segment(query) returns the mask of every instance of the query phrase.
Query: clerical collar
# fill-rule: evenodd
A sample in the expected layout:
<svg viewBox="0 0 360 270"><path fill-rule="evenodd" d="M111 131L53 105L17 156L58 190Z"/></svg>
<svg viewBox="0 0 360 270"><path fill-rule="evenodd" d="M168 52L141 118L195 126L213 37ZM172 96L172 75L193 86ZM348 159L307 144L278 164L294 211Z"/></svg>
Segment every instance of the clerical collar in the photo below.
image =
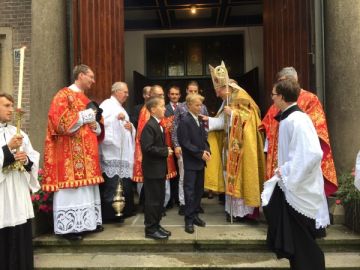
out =
<svg viewBox="0 0 360 270"><path fill-rule="evenodd" d="M290 114L296 111L301 111L302 113L302 111L298 106L296 102L288 107L283 111L281 111L274 117L279 123L282 120L286 119Z"/></svg>
<svg viewBox="0 0 360 270"><path fill-rule="evenodd" d="M69 90L70 89L75 92L84 92L75 84L73 84L69 86Z"/></svg>

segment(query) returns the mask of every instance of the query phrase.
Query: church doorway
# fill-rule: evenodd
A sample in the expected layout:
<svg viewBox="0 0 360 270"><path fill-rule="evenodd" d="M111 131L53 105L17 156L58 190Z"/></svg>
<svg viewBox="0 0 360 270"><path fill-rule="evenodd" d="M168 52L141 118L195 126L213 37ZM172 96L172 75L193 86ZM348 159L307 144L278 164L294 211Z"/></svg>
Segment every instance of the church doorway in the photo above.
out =
<svg viewBox="0 0 360 270"><path fill-rule="evenodd" d="M183 86L190 79L199 80L205 94L210 93L211 85L207 68L207 64L219 65L221 58L234 72L231 76L243 83L244 88L249 91L264 113L272 102L269 95L276 72L284 66L294 66L298 71L303 88L315 90L315 17L314 0L204 0L200 1L186 0L93 0L74 0L70 9L73 31L69 42L73 52L71 64L87 63L94 68L97 75L97 82L91 94L95 100L100 101L107 97L112 83L118 80L125 80L133 92L129 100L129 108L141 101L142 81L137 78L142 76L143 81L162 84L165 88L173 82ZM206 46L218 40L222 49L209 54ZM242 79L245 75L254 81ZM226 45L232 45L234 49L229 49Z"/></svg>

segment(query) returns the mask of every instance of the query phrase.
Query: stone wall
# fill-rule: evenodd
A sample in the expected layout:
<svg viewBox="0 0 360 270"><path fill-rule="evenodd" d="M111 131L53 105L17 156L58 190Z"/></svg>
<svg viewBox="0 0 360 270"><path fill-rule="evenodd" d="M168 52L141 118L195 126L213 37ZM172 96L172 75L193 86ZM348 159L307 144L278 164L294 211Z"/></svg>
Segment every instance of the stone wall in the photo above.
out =
<svg viewBox="0 0 360 270"><path fill-rule="evenodd" d="M349 171L354 167L356 154L360 149L360 127L359 123L360 111L360 78L359 74L360 54L360 30L358 26L360 25L360 1L356 0L337 1L331 0L324 0L324 7L325 67L325 81L326 85L325 96L325 101L327 117L336 166L339 174L345 171Z"/></svg>
<svg viewBox="0 0 360 270"><path fill-rule="evenodd" d="M32 39L33 57L31 65L32 69L32 81L31 85L33 90L31 93L31 114L29 134L30 134L32 143L35 149L43 154L43 150L47 125L47 115L51 100L57 91L70 83L69 78L69 64L68 41L67 28L68 24L66 14L66 1L32 0Z"/></svg>
<svg viewBox="0 0 360 270"><path fill-rule="evenodd" d="M28 129L30 117L30 105L31 73L31 56L32 52L31 43L31 6L32 0L1 0L0 9L0 35L2 38L2 45L6 42L6 46L2 46L2 49L7 49L1 55L1 64L7 66L2 66L3 68L1 76L1 80L7 81L8 83L2 85L1 91L4 91L13 95L17 100L19 68L19 63L13 60L14 49L26 46L25 56L23 90L22 104L26 113L23 122L23 129ZM12 57L8 57L10 53ZM8 81L10 78L11 82Z"/></svg>

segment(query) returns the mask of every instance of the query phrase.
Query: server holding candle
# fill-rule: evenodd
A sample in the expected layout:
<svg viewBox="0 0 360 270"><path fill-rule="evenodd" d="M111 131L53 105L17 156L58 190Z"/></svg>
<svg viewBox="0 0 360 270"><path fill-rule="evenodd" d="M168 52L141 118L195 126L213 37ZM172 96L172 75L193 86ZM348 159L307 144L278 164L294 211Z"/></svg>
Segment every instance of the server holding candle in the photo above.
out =
<svg viewBox="0 0 360 270"><path fill-rule="evenodd" d="M18 128L8 124L11 121L14 110L13 105L14 101L12 96L4 93L0 93L0 162L1 166L0 175L0 261L1 269L10 270L24 270L33 269L33 260L32 237L31 220L34 216L34 212L30 195L30 191L36 192L40 187L37 178L38 171L39 153L34 150L27 135L20 130L20 117L18 117ZM18 108L21 108L21 100L25 47L20 50L21 56L19 78ZM14 162L20 166L13 166Z"/></svg>

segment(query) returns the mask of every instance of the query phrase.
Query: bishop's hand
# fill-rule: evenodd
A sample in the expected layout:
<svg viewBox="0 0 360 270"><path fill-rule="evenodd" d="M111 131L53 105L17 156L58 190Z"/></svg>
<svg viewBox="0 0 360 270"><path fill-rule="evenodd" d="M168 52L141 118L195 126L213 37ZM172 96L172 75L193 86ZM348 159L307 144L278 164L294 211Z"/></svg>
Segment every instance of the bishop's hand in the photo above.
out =
<svg viewBox="0 0 360 270"><path fill-rule="evenodd" d="M224 106L224 112L229 116L231 116L232 111L231 107L227 106Z"/></svg>

